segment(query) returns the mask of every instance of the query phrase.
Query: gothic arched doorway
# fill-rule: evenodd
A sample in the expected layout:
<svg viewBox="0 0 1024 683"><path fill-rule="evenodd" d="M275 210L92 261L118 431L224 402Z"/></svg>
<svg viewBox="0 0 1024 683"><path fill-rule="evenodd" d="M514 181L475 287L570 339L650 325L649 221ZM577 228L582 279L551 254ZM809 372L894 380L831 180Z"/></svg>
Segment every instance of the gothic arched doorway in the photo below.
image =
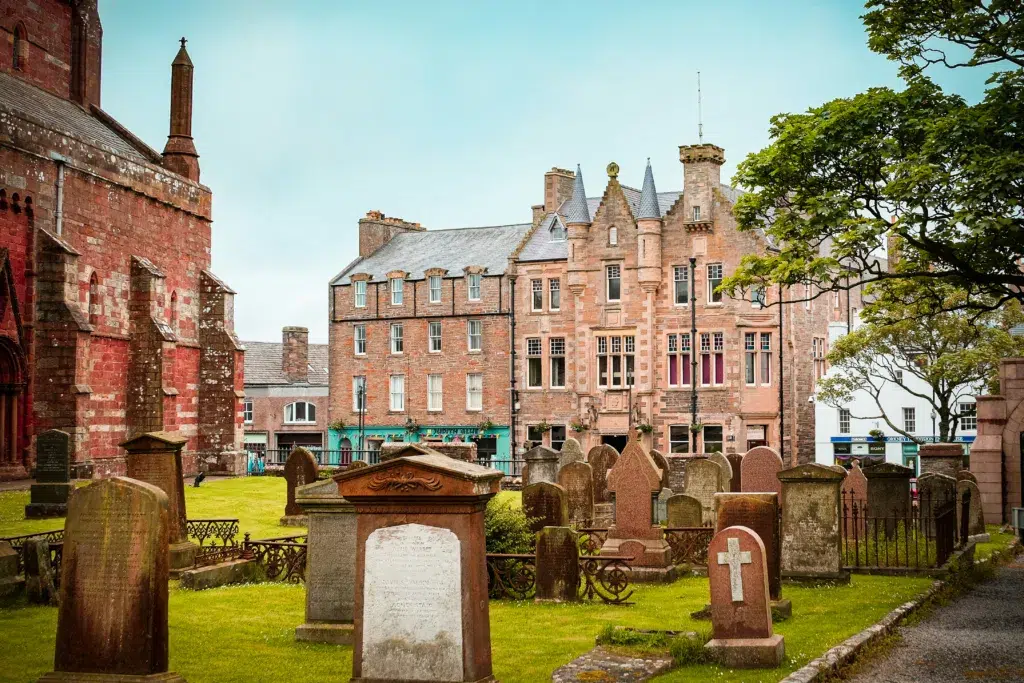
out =
<svg viewBox="0 0 1024 683"><path fill-rule="evenodd" d="M25 384L22 359L19 350L11 342L4 338L0 338L0 468L22 465L19 443L23 426L23 395Z"/></svg>

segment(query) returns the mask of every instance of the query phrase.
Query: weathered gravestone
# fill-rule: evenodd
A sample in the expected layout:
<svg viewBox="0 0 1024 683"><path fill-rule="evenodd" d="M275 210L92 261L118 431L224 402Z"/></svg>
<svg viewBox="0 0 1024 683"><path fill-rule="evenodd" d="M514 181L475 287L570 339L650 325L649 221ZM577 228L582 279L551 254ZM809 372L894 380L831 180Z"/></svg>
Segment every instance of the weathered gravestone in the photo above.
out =
<svg viewBox="0 0 1024 683"><path fill-rule="evenodd" d="M565 438L565 440L559 453L559 461L558 463L559 471L567 465L574 462L583 462L585 458L582 448L578 440L572 437Z"/></svg>
<svg viewBox="0 0 1024 683"><path fill-rule="evenodd" d="M987 542L990 538L986 531L984 518L981 503L981 496L979 488L975 482L968 480L962 480L956 483L957 501L957 527L958 535L962 528L963 500L965 496L969 494L968 521L967 532L969 539L978 542Z"/></svg>
<svg viewBox="0 0 1024 683"><path fill-rule="evenodd" d="M968 470L959 470L956 474L956 478L958 482L962 480L968 480L973 481L976 485L978 482L977 477L973 473Z"/></svg>
<svg viewBox="0 0 1024 683"><path fill-rule="evenodd" d="M918 452L920 471L922 476L929 473L941 474L955 478L957 473L963 469L963 445L956 443L929 443L921 446Z"/></svg>
<svg viewBox="0 0 1024 683"><path fill-rule="evenodd" d="M591 524L594 517L593 474L591 466L585 462L577 461L568 463L559 471L558 484L565 490L567 503L569 522L583 526Z"/></svg>
<svg viewBox="0 0 1024 683"><path fill-rule="evenodd" d="M872 532L875 525L880 526L881 522L870 521L866 519L869 508L867 479L858 462L855 458L841 486L841 510L845 520L843 527L847 537L867 538L865 531ZM857 512L856 516L852 513Z"/></svg>
<svg viewBox="0 0 1024 683"><path fill-rule="evenodd" d="M780 634L773 634L769 598L768 578L765 547L758 535L749 528L734 526L719 531L712 540L709 549L708 573L710 585L713 638L705 646L719 662L730 668L773 668L780 665L785 655L784 639Z"/></svg>
<svg viewBox="0 0 1024 683"><path fill-rule="evenodd" d="M426 443L408 442L387 442L380 445L378 456L380 462L385 462L396 458L439 453Z"/></svg>
<svg viewBox="0 0 1024 683"><path fill-rule="evenodd" d="M524 488L529 485L542 482L553 483L557 481L559 453L545 446L535 446L523 455L527 468L524 470L523 483Z"/></svg>
<svg viewBox="0 0 1024 683"><path fill-rule="evenodd" d="M767 492L734 493L724 492L715 495L716 513L716 533L730 526L742 526L750 529L760 537L765 547L769 587L773 615L777 618L788 618L791 614L791 604L789 600L783 600L781 594L781 540L780 517L778 504L779 494Z"/></svg>
<svg viewBox="0 0 1024 683"><path fill-rule="evenodd" d="M353 460L346 469L348 470L352 470L364 468L369 466L369 463L363 460Z"/></svg>
<svg viewBox="0 0 1024 683"><path fill-rule="evenodd" d="M714 524L714 494L724 491L724 481L722 469L716 462L705 458L689 460L686 467L686 481L683 492L688 495L700 501L703 512L703 525L710 526Z"/></svg>
<svg viewBox="0 0 1024 683"><path fill-rule="evenodd" d="M667 522L667 502L674 494L672 490L667 488L662 488L654 502L655 502L655 508L654 523L657 525Z"/></svg>
<svg viewBox="0 0 1024 683"><path fill-rule="evenodd" d="M691 528L703 526L703 509L700 501L686 494L674 494L666 501L667 523L667 528Z"/></svg>
<svg viewBox="0 0 1024 683"><path fill-rule="evenodd" d="M306 593L305 623L296 628L296 640L337 644L348 644L352 643L355 598L356 552L356 516L354 506L340 495L337 483L333 478L299 487L295 492L296 502L306 511L309 520L304 581Z"/></svg>
<svg viewBox="0 0 1024 683"><path fill-rule="evenodd" d="M61 592L55 651L55 671L44 675L39 681L185 681L182 677L168 672L168 598L170 517L168 495L155 485L127 478L117 477L97 481L77 491L70 501L65 528L61 577Z"/></svg>
<svg viewBox="0 0 1024 683"><path fill-rule="evenodd" d="M19 576L18 565L18 554L8 541L0 541L0 599L7 598L17 595L22 589L25 582L23 577Z"/></svg>
<svg viewBox="0 0 1024 683"><path fill-rule="evenodd" d="M742 492L742 463L743 455L736 453L728 453L726 456L732 469L732 477L729 492Z"/></svg>
<svg viewBox="0 0 1024 683"><path fill-rule="evenodd" d="M732 485L733 473L732 466L728 459L723 453L717 452L708 455L708 460L712 461L719 465L722 471L722 480L723 492L728 492L732 490Z"/></svg>
<svg viewBox="0 0 1024 683"><path fill-rule="evenodd" d="M618 452L613 446L602 444L591 449L588 454L587 461L593 467L595 503L608 503L611 499L607 487L607 473L615 464L619 456Z"/></svg>
<svg viewBox="0 0 1024 683"><path fill-rule="evenodd" d="M577 600L580 576L578 539L576 533L568 527L545 527L537 534L536 553L536 601L552 601L561 602Z"/></svg>
<svg viewBox="0 0 1024 683"><path fill-rule="evenodd" d="M60 599L55 586L50 547L46 540L29 540L25 541L22 549L26 592L29 602L34 604L51 605L56 605Z"/></svg>
<svg viewBox="0 0 1024 683"><path fill-rule="evenodd" d="M884 520L876 524L885 531L886 538L891 539L897 535L901 522L909 521L911 502L910 481L914 474L913 469L890 463L879 463L865 468L863 472L867 482L867 515L869 519ZM846 510L848 524L853 511Z"/></svg>
<svg viewBox="0 0 1024 683"><path fill-rule="evenodd" d="M170 569L172 573L193 567L199 546L187 540L187 516L185 504L181 452L188 439L175 432L150 432L138 435L122 443L121 447L127 451L127 477L151 484L164 491L168 500Z"/></svg>
<svg viewBox="0 0 1024 683"><path fill-rule="evenodd" d="M307 519L302 507L296 501L296 489L318 481L318 466L314 455L307 449L297 446L289 455L284 468L284 475L287 491L287 499L284 516L280 520L281 524L287 526L306 526Z"/></svg>
<svg viewBox="0 0 1024 683"><path fill-rule="evenodd" d="M841 547L842 539L842 524L840 502L840 488L844 477L829 467L812 463L780 471L778 477L782 483L781 564L782 576L786 578L837 581L849 581L849 573L843 571Z"/></svg>
<svg viewBox="0 0 1024 683"><path fill-rule="evenodd" d="M522 491L522 508L525 515L530 521L530 530L535 533L547 526L569 526L569 515L567 498L565 489L559 485L548 482L540 482L524 487Z"/></svg>
<svg viewBox="0 0 1024 683"><path fill-rule="evenodd" d="M743 492L772 492L781 493L781 483L776 475L784 469L783 460L776 450L765 446L758 446L748 451L742 458L740 478Z"/></svg>
<svg viewBox="0 0 1024 683"><path fill-rule="evenodd" d="M73 486L70 482L71 438L68 433L58 430L47 430L36 436L36 455L35 482L30 488L30 503L24 507L26 519L37 518L60 517L66 516L68 496L73 492Z"/></svg>
<svg viewBox="0 0 1024 683"><path fill-rule="evenodd" d="M663 489L670 488L669 477L669 465L667 459L659 450L651 449L649 452L651 458L657 467L661 470L662 474L661 484Z"/></svg>
<svg viewBox="0 0 1024 683"><path fill-rule="evenodd" d="M340 494L356 506L357 532L355 627L352 682L359 683L374 681L442 681L448 683L493 681L491 658L484 518L485 503L498 492L502 472L438 455L399 458L371 468L337 474Z"/></svg>
<svg viewBox="0 0 1024 683"><path fill-rule="evenodd" d="M956 481L953 476L932 472L918 476L917 483L919 510L925 532L929 538L934 538L936 534L936 527L935 518L950 504L956 504Z"/></svg>
<svg viewBox="0 0 1024 683"><path fill-rule="evenodd" d="M664 539L662 529L653 525L652 496L660 492L662 473L637 441L635 431L631 431L626 448L607 477L609 489L615 496L615 523L610 529L601 550L601 555L625 555L633 558L630 562L632 579L638 581L659 581L672 580L676 574L671 564L671 548Z"/></svg>

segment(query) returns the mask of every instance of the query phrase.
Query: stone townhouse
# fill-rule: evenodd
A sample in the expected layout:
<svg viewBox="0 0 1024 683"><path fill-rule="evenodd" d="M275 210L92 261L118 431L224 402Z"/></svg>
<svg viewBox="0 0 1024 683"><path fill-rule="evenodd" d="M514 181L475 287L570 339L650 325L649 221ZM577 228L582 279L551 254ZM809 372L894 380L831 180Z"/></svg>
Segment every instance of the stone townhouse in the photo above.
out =
<svg viewBox="0 0 1024 683"><path fill-rule="evenodd" d="M170 134L162 154L130 133L100 106L102 30L95 0L0 0L0 478L28 477L32 467L34 434L55 427L73 434L75 476L102 476L126 471L119 444L134 434L158 430L175 431L188 438L183 460L186 471L195 471L200 456L215 470L236 471L245 462L241 455L242 349L233 335L233 292L210 272L212 192L200 182L198 155L191 135L193 67L183 42L172 64Z"/></svg>
<svg viewBox="0 0 1024 683"><path fill-rule="evenodd" d="M581 173L555 168L544 175L543 203L534 207L530 225L481 229L522 236L503 266L488 266L498 299L488 340L512 337L513 350L490 347L484 352L491 369L485 389L487 419L508 425L510 450L541 443L557 448L570 435L588 447L606 442L622 449L631 423L641 429L650 447L676 453L745 450L762 443L781 449L791 463L814 461L814 386L825 373L829 322L848 321L858 306L857 293L817 293L803 287L785 291L780 318L779 290L753 291L734 299L713 290L746 256L773 248L763 233L738 231L731 210L740 192L720 182L724 151L713 145L680 146L684 190L658 193L649 163L640 190L620 184L618 164L608 164L608 179L601 196L587 197ZM411 306L419 306L430 286L423 278L433 271L465 288L478 265L499 258L506 242L491 241L483 255L460 244L443 270L428 271L429 263L440 258L425 247L414 252L409 234L415 231L424 246L434 233L403 223L392 224L406 242L401 249L373 245L362 237L366 220L360 223L361 259L369 255L373 268L358 260L332 282L332 412L349 408L340 396L353 375L365 375L371 387L383 387L380 365L396 361L387 346L387 328L374 320L345 321L360 294L351 287L362 278L370 311L394 315L388 287L411 276L422 282L414 292ZM424 357L428 366L405 365L406 381L417 383L412 399L425 405L430 368L463 367L474 359L459 336L452 356L447 345L430 361L428 320L421 314L410 349L416 358ZM354 325L372 329L371 362L357 360L352 349ZM375 422L388 406L371 399L367 418ZM468 303L460 288L452 300L457 307ZM386 413L394 425L412 415ZM499 458L509 457L503 439L498 442ZM430 424L450 422L440 412Z"/></svg>

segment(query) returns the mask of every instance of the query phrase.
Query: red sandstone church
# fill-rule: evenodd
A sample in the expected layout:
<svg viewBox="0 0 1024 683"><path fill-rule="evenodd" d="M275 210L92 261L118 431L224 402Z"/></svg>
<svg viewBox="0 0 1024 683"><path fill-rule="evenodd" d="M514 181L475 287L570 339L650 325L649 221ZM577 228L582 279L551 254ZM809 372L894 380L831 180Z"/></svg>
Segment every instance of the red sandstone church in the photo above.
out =
<svg viewBox="0 0 1024 683"><path fill-rule="evenodd" d="M237 471L244 466L240 452L243 351L233 332L233 291L210 272L212 192L200 182L199 158L191 136L193 67L183 41L172 64L170 134L162 154L141 141L101 108L102 31L95 0L0 0L0 479L27 477L33 464L33 436L44 429L57 428L73 434L73 474L84 477L124 473L124 458L119 446L129 435L158 430L175 431L188 438L184 468L193 472L200 456L215 470Z"/></svg>

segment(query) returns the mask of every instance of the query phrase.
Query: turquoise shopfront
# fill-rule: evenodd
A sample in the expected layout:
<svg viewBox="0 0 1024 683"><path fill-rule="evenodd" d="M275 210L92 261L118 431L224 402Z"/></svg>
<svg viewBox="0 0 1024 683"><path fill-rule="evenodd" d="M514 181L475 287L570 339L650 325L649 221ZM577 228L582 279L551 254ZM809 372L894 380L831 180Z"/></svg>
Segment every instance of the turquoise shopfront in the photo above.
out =
<svg viewBox="0 0 1024 683"><path fill-rule="evenodd" d="M510 455L510 429L506 426L495 426L482 430L477 426L422 426L413 432L402 426L378 426L368 425L363 428L363 446L360 450L360 431L358 426L346 426L340 429L329 429L329 446L330 450L374 451L379 449L381 444L389 442L472 441L477 443L479 459L492 459L496 468L503 469L502 465L509 465ZM354 459L365 459L357 453Z"/></svg>

